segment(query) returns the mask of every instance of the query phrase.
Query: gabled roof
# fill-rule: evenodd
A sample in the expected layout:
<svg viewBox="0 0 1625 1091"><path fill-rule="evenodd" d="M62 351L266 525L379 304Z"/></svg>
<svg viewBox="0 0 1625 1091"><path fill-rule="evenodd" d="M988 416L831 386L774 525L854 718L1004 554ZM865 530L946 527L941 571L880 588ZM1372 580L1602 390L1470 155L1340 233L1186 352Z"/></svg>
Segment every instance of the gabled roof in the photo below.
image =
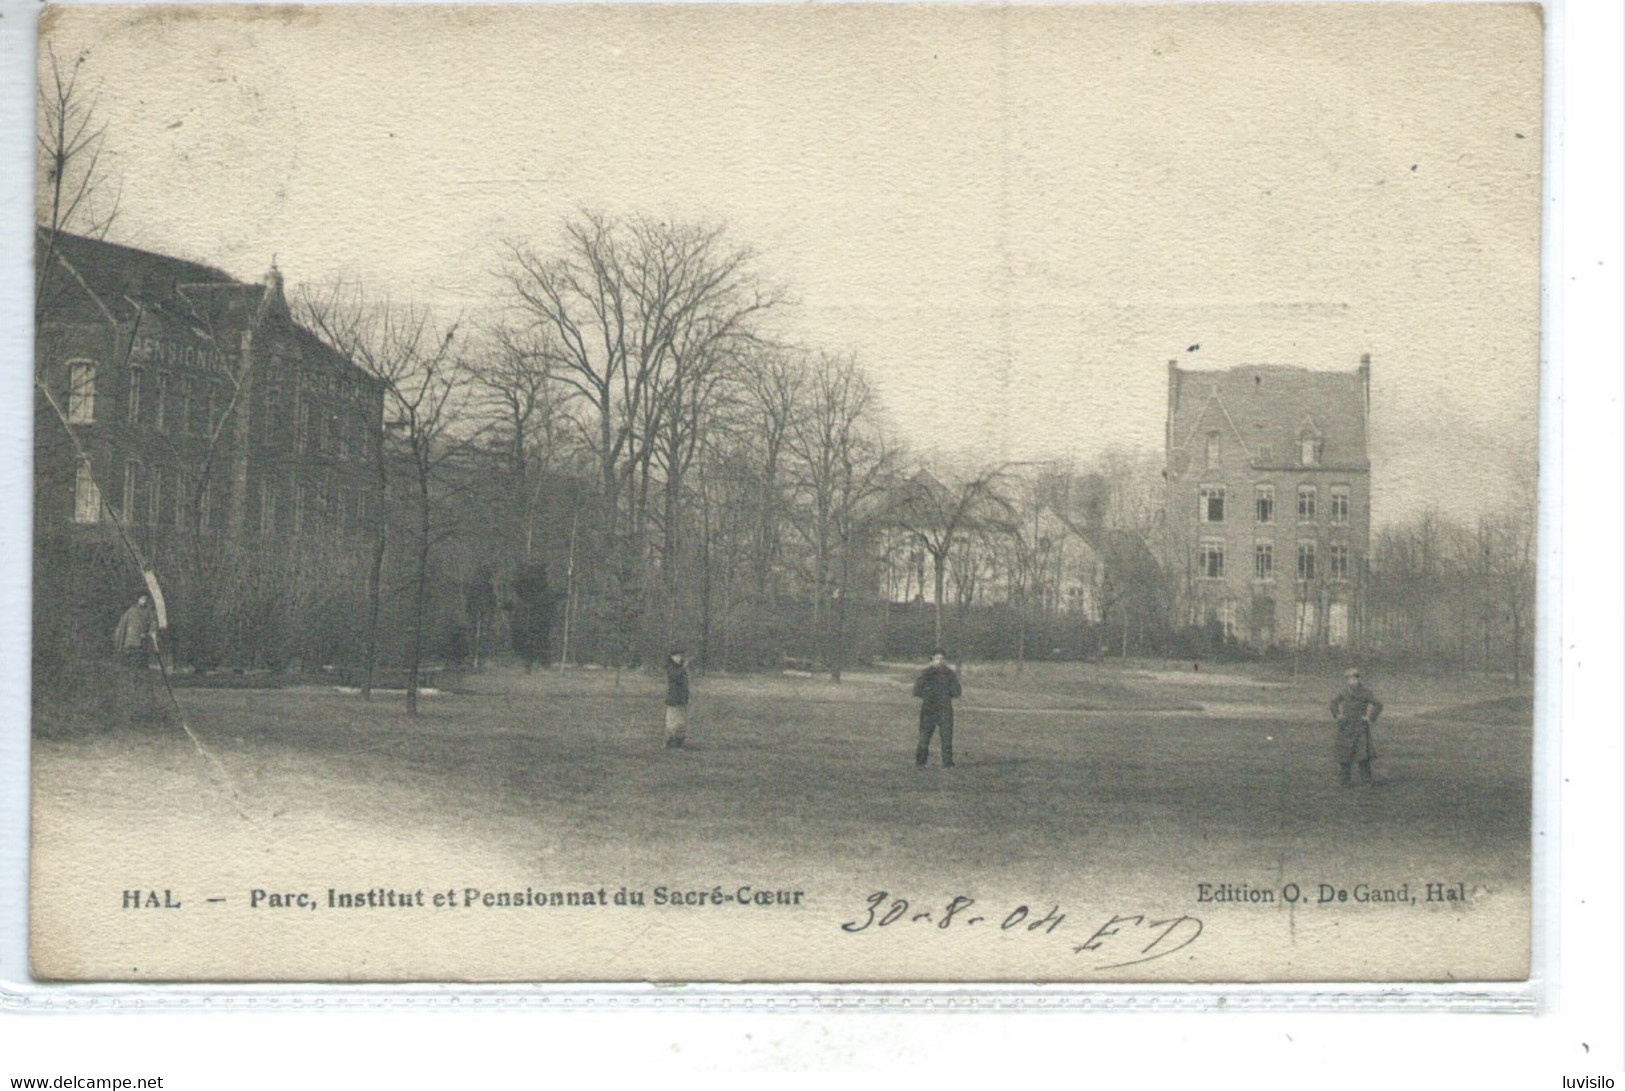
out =
<svg viewBox="0 0 1625 1091"><path fill-rule="evenodd" d="M1223 370L1188 370L1170 367L1170 441L1178 451L1186 448L1209 406L1216 400L1241 443L1255 455L1259 445L1271 446L1274 462L1296 461L1296 445L1304 429L1309 426L1324 444L1323 465L1341 467L1363 466L1367 463L1365 367L1337 372L1275 365L1251 365Z"/></svg>
<svg viewBox="0 0 1625 1091"><path fill-rule="evenodd" d="M51 244L52 277L65 272L62 262L69 266L75 282L91 292L102 305L120 319L132 318L137 304L183 316L194 305L183 296L182 285L235 286L242 289L251 288L212 266L60 231ZM59 278L45 302L46 314L76 305L63 299L63 286ZM40 228L36 240L36 260L45 260L49 234Z"/></svg>
<svg viewBox="0 0 1625 1091"><path fill-rule="evenodd" d="M133 321L139 313L148 319L159 316L188 327L204 339L248 321L269 289L266 284L240 281L221 270L205 264L60 231L51 246L52 269L63 274L48 284L44 310L45 320L79 321L82 312L81 289L90 292L95 304L114 321ZM302 354L326 358L345 367L356 368L354 363L290 317L278 291L271 303L281 309L276 329L295 343ZM36 260L45 260L48 236L42 227L36 235Z"/></svg>

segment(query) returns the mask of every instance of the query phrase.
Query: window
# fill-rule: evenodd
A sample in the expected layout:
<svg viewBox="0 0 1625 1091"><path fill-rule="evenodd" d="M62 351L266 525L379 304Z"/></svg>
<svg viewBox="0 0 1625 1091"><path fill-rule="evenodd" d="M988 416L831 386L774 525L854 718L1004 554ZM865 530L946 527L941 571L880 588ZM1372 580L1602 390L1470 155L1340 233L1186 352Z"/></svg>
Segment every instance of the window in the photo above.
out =
<svg viewBox="0 0 1625 1091"><path fill-rule="evenodd" d="M1273 579L1273 542L1257 542L1255 546L1255 579L1265 581Z"/></svg>
<svg viewBox="0 0 1625 1091"><path fill-rule="evenodd" d="M1256 521L1260 524L1268 524L1273 523L1273 515L1275 490L1273 486L1262 485L1256 487L1255 494Z"/></svg>
<svg viewBox="0 0 1625 1091"><path fill-rule="evenodd" d="M139 516L138 505L141 482L141 464L134 460L126 460L125 465L121 512L121 518L127 523L133 523Z"/></svg>
<svg viewBox="0 0 1625 1091"><path fill-rule="evenodd" d="M127 404L127 420L131 423L139 423L141 408L142 389L144 380L144 369L137 367L131 367L129 371L129 382Z"/></svg>
<svg viewBox="0 0 1625 1091"><path fill-rule="evenodd" d="M1330 520L1332 524L1343 525L1348 523L1350 514L1350 490L1348 486L1333 486L1330 491Z"/></svg>
<svg viewBox="0 0 1625 1091"><path fill-rule="evenodd" d="M169 377L166 372L158 372L154 375L153 398L154 405L153 416L154 428L159 432L166 432L168 423L166 418L168 385Z"/></svg>
<svg viewBox="0 0 1625 1091"><path fill-rule="evenodd" d="M1320 442L1317 438L1311 435L1306 435L1300 438L1299 444L1300 464L1304 466L1318 466Z"/></svg>
<svg viewBox="0 0 1625 1091"><path fill-rule="evenodd" d="M207 437L211 433L214 407L214 386L212 382L201 380L192 400L192 421L189 429L195 434Z"/></svg>
<svg viewBox="0 0 1625 1091"><path fill-rule="evenodd" d="M1349 579L1350 557L1350 552L1348 547L1344 545L1337 545L1330 548L1330 577L1334 580L1345 580Z"/></svg>
<svg viewBox="0 0 1625 1091"><path fill-rule="evenodd" d="M276 439L275 426L275 419L277 411L277 393L273 388L267 387L262 395L262 406L260 415L261 435L261 442L268 446L273 445Z"/></svg>
<svg viewBox="0 0 1625 1091"><path fill-rule="evenodd" d="M1299 645L1310 643L1313 639L1317 628L1317 613L1315 603L1306 601L1300 604L1297 611L1296 626L1296 640Z"/></svg>
<svg viewBox="0 0 1625 1091"><path fill-rule="evenodd" d="M1200 544L1198 554L1198 578L1219 579L1224 578L1224 545L1222 540L1203 540Z"/></svg>
<svg viewBox="0 0 1625 1091"><path fill-rule="evenodd" d="M304 517L307 500L306 490L303 484L295 482L290 485L290 490L293 497L293 509L292 532L296 537L304 532Z"/></svg>
<svg viewBox="0 0 1625 1091"><path fill-rule="evenodd" d="M1220 463L1220 444L1218 433L1209 433L1206 439L1205 458L1205 466L1210 467L1217 467Z"/></svg>
<svg viewBox="0 0 1625 1091"><path fill-rule="evenodd" d="M1317 489L1314 485L1299 486L1298 493L1298 522L1314 522L1316 518Z"/></svg>
<svg viewBox="0 0 1625 1091"><path fill-rule="evenodd" d="M298 410L296 448L301 454L319 449L319 417L314 411L312 403L307 399L299 399Z"/></svg>
<svg viewBox="0 0 1625 1091"><path fill-rule="evenodd" d="M1314 542L1299 542L1297 553L1297 576L1300 581L1314 581L1316 574L1316 547Z"/></svg>
<svg viewBox="0 0 1625 1091"><path fill-rule="evenodd" d="M1220 523L1224 522L1225 491L1224 487L1204 486L1199 489L1199 522Z"/></svg>
<svg viewBox="0 0 1625 1091"><path fill-rule="evenodd" d="M75 479L74 510L74 519L75 523L90 524L98 522L100 518L101 498L89 460L81 458L78 463Z"/></svg>
<svg viewBox="0 0 1625 1091"><path fill-rule="evenodd" d="M1269 464L1273 459L1273 453L1272 446L1268 444L1260 444L1257 448L1257 462L1263 464Z"/></svg>
<svg viewBox="0 0 1625 1091"><path fill-rule="evenodd" d="M163 510L162 505L164 497L164 475L161 467L156 467L151 471L148 498L147 524L156 527L163 525Z"/></svg>
<svg viewBox="0 0 1625 1091"><path fill-rule="evenodd" d="M1233 639L1235 635L1235 605L1233 601L1227 599L1219 604L1216 614L1216 618L1220 626L1222 634L1226 639Z"/></svg>
<svg viewBox="0 0 1625 1091"><path fill-rule="evenodd" d="M68 423L93 423L94 416L96 364L89 361L75 361L69 364L69 384L67 404Z"/></svg>
<svg viewBox="0 0 1625 1091"><path fill-rule="evenodd" d="M1328 605L1327 620L1328 625L1327 640L1328 644L1334 647L1342 647L1348 645L1349 613L1347 603L1336 602Z"/></svg>
<svg viewBox="0 0 1625 1091"><path fill-rule="evenodd" d="M176 430L183 434L193 431L192 403L193 393L193 379L183 377L176 383L177 404L175 410Z"/></svg>
<svg viewBox="0 0 1625 1091"><path fill-rule="evenodd" d="M276 530L277 508L275 487L271 482L267 481L262 483L260 495L260 534L268 536L274 534Z"/></svg>

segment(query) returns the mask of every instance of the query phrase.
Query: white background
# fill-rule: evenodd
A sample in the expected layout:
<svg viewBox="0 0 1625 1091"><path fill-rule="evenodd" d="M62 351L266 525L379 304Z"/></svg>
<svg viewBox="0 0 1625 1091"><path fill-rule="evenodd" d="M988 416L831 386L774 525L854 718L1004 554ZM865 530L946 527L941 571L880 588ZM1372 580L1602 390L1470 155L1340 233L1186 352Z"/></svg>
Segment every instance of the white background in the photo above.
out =
<svg viewBox="0 0 1625 1091"><path fill-rule="evenodd" d="M629 1071L664 1073L691 1084L706 1070L892 1070L896 1080L995 1079L1008 1088L1035 1071L1066 1071L1111 1088L1140 1076L1146 1086L1227 1085L1239 1078L1319 1089L1428 1086L1433 1080L1491 1088L1560 1087L1562 1077L1608 1076L1625 1084L1625 954L1622 709L1625 485L1621 394L1625 179L1622 173L1622 17L1618 0L1549 5L1547 339L1542 462L1545 491L1542 690L1537 700L1547 734L1537 765L1538 889L1549 889L1538 947L1543 1013L1533 1016L1442 1014L891 1013L650 1011L389 1011L386 1005L361 1013L313 1010L139 1014L32 1013L19 995L0 984L0 1082L16 1076L155 1076L168 1088L541 1086ZM29 437L28 259L30 254L33 7L24 0L0 0L0 436L0 677L11 681L0 700L0 981L18 981L25 884Z"/></svg>

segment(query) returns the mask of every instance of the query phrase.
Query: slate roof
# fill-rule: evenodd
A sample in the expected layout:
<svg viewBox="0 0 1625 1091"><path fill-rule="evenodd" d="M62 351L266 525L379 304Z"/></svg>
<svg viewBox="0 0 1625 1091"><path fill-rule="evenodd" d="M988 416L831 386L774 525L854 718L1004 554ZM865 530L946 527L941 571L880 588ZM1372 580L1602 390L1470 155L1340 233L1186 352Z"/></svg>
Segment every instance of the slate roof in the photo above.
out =
<svg viewBox="0 0 1625 1091"><path fill-rule="evenodd" d="M1223 370L1187 370L1170 366L1170 453L1194 451L1198 433L1219 430L1226 440L1237 439L1256 457L1258 445L1269 445L1274 463L1295 463L1300 434L1308 427L1322 440L1321 465L1361 469L1369 466L1366 444L1366 368L1332 371L1273 365L1250 365Z"/></svg>
<svg viewBox="0 0 1625 1091"><path fill-rule="evenodd" d="M56 264L57 258L67 261L77 278L121 321L134 320L138 303L148 316L161 315L207 335L216 330L229 330L247 319L267 288L266 284L243 282L214 266L61 231L55 241L53 261L57 274L49 289L44 320L80 321L86 304L74 278ZM326 357L346 367L356 366L290 317L283 302L278 300L281 322L276 323L278 332L292 339L301 353ZM38 232L36 261L45 255L45 233L43 229Z"/></svg>

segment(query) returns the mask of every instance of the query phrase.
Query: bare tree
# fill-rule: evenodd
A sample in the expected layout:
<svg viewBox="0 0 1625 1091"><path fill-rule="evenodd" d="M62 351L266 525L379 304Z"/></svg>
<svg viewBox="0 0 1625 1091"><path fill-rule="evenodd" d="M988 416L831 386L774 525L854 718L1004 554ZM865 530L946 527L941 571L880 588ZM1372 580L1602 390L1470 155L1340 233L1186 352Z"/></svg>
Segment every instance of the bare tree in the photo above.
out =
<svg viewBox="0 0 1625 1091"><path fill-rule="evenodd" d="M407 653L407 710L417 714L422 662L430 549L433 532L432 488L438 470L457 448L450 440L467 397L466 370L454 352L457 324L441 327L427 309L368 298L362 285L337 283L324 291L302 291L297 302L300 317L336 350L350 358L380 384L385 399L386 421L374 440L374 457L378 475L378 508L369 591L364 692L369 698L376 665L381 572L386 543L389 446L387 435L392 432L410 467L417 514L412 612L412 634Z"/></svg>
<svg viewBox="0 0 1625 1091"><path fill-rule="evenodd" d="M519 331L501 324L490 331L483 345L460 361L470 383L470 413L494 420L493 433L509 467L511 495L522 500L521 525L522 557L531 559L542 491L559 449L564 423L554 368L560 356L549 329L533 327Z"/></svg>
<svg viewBox="0 0 1625 1091"><path fill-rule="evenodd" d="M637 220L630 228L635 239L634 292L648 329L661 346L659 352L646 354L658 360L657 398L650 403L646 421L653 455L661 470L663 495L659 514L663 532L662 555L669 570L677 554L684 478L694 461L724 381L744 369L745 361L762 347L755 324L763 313L780 302L781 296L764 286L750 268L755 256L747 249L729 245L721 225L672 225Z"/></svg>
<svg viewBox="0 0 1625 1091"><path fill-rule="evenodd" d="M1017 619L1017 672L1024 670L1028 636L1035 609L1040 612L1059 602L1063 538L1069 528L1054 510L1059 498L1054 484L1059 476L1053 468L1046 472L1023 474L1007 491L1012 515L1004 550L1008 597Z"/></svg>
<svg viewBox="0 0 1625 1091"><path fill-rule="evenodd" d="M97 89L80 83L86 58L83 53L66 62L48 44L37 87L36 220L43 234L36 262L36 322L48 307L56 264L56 240L61 233L70 231L98 238L105 237L117 216L122 186L118 175L107 164L106 125L99 115Z"/></svg>
<svg viewBox="0 0 1625 1091"><path fill-rule="evenodd" d="M863 530L877 513L874 502L887 484L896 455L880 428L873 391L855 358L823 354L807 366L798 401L786 436L797 500L795 526L809 551L814 633L823 634L825 603L835 604L835 631L829 652L831 675L838 682L842 668L847 604L850 597L854 550Z"/></svg>
<svg viewBox="0 0 1625 1091"><path fill-rule="evenodd" d="M939 645L943 639L942 613L950 556L966 537L994 524L1007 524L1011 518L1010 503L1001 493L1005 475L1004 468L984 466L956 473L940 467L936 472L922 467L900 485L891 510L891 518L918 543L932 561L934 598L934 638Z"/></svg>
<svg viewBox="0 0 1625 1091"><path fill-rule="evenodd" d="M651 516L660 524L662 571L669 580L676 573L684 476L697 457L719 387L726 373L756 339L755 318L778 302L778 295L763 288L751 269L752 253L729 243L721 225L674 225L641 217L623 221L585 212L565 222L562 252L547 257L525 243L510 243L502 275L510 286L516 315L523 325L545 333L552 347L552 371L572 405L572 431L594 460L604 505L603 552L612 559L616 624L622 632L640 608L644 553ZM657 508L651 501L657 488L662 498Z"/></svg>
<svg viewBox="0 0 1625 1091"><path fill-rule="evenodd" d="M786 461L790 428L800 405L807 380L805 361L799 356L785 351L767 351L747 358L741 377L739 446L751 449L754 492L749 508L751 523L751 564L755 593L765 602L773 599L770 580L780 561L787 504Z"/></svg>
<svg viewBox="0 0 1625 1091"><path fill-rule="evenodd" d="M1510 655L1515 683L1521 685L1524 679L1526 639L1531 635L1537 602L1538 474L1535 466L1517 468L1514 487L1507 507L1495 523L1490 574L1503 606L1503 614L1510 627Z"/></svg>

